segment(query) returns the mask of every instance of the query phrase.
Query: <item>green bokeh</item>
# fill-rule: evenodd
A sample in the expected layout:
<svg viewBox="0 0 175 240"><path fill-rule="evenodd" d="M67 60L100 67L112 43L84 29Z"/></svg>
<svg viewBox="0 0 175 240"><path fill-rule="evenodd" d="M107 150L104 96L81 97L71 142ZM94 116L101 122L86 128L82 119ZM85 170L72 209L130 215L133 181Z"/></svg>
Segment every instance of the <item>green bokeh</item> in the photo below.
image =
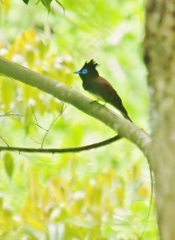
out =
<svg viewBox="0 0 175 240"><path fill-rule="evenodd" d="M58 239L52 232L58 233L61 239L139 239L144 228L149 205L150 193L150 184L149 171L146 160L141 152L132 144L125 139L105 147L75 154L51 155L25 154L11 153L11 157L14 164L13 175L10 180L2 160L0 166L1 180L0 191L3 204L0 208L1 214L0 221L4 223L0 235L2 239L45 239ZM35 1L30 1L27 6L21 1L11 1L9 12L4 12L1 7L1 27L0 32L3 36L0 41L0 54L8 58L43 74L50 76L84 94L91 96L82 89L80 78L72 73L80 68L84 63L92 58L100 64L99 69L100 74L109 80L122 98L131 118L139 126L149 131L148 100L146 82L146 71L142 58L142 44L144 36L144 1L138 0L102 1L98 0L90 1L80 1L65 0L60 3L65 7L65 11L53 1L49 12L40 2L37 6ZM62 108L62 103L36 89L24 85L12 80L4 84L1 77L0 92L0 116L9 111L17 116L10 116L0 117L1 145L5 145L3 139L11 146L40 147L46 132L59 114ZM44 147L74 147L94 143L112 137L115 133L98 121L68 105L49 132L44 142ZM157 239L157 234L154 211L152 210L143 239ZM10 90L10 96L3 93L6 85ZM1 153L1 159L5 160L5 154ZM5 215L7 208L10 214ZM6 226L10 218L10 223Z"/></svg>

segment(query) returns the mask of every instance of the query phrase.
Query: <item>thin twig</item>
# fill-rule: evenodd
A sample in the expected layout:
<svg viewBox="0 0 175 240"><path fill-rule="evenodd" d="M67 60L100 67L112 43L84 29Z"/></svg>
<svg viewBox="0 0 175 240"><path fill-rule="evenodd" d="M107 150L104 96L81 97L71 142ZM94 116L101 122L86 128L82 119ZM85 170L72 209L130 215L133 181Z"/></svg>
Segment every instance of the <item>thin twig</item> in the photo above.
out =
<svg viewBox="0 0 175 240"><path fill-rule="evenodd" d="M46 131L48 130L39 125L38 121L33 108L32 105L30 105L32 112L33 115L36 123L33 123L40 128L45 131Z"/></svg>
<svg viewBox="0 0 175 240"><path fill-rule="evenodd" d="M66 109L68 105L65 106L65 108L64 108L64 104L63 102L60 113L58 115L53 121L50 126L48 130L46 130L46 132L44 136L41 144L41 148L43 148L44 142L48 134L55 123L65 110Z"/></svg>
<svg viewBox="0 0 175 240"><path fill-rule="evenodd" d="M19 153L22 152L27 152L32 153L30 152L41 153L53 153L51 154L60 153L77 152L79 152L89 150L100 147L107 145L118 140L122 139L122 137L118 135L115 136L109 139L96 143L84 146L78 147L72 148L74 147L68 148L44 148L46 149L38 148L32 148L14 147L5 147L1 146L0 149L0 151L18 151Z"/></svg>
<svg viewBox="0 0 175 240"><path fill-rule="evenodd" d="M2 136L0 136L0 140L1 138L3 142L9 147L10 147L8 143L4 140Z"/></svg>

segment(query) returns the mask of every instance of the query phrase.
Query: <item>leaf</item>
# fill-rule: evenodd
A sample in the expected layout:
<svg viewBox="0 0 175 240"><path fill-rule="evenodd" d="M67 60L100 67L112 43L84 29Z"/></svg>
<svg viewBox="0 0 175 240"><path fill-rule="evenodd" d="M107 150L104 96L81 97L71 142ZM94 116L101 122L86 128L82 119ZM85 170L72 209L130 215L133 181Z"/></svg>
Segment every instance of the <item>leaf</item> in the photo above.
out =
<svg viewBox="0 0 175 240"><path fill-rule="evenodd" d="M6 0L5 3L3 0L1 1L0 2L1 5L0 6L5 12L6 13L8 13L10 9L11 5L11 4L10 0Z"/></svg>
<svg viewBox="0 0 175 240"><path fill-rule="evenodd" d="M26 4L28 4L29 0L21 0Z"/></svg>
<svg viewBox="0 0 175 240"><path fill-rule="evenodd" d="M53 0L41 0L42 4L48 9L49 12L50 10L50 5L52 1ZM60 1L56 0L55 0L62 8L65 13L65 8L63 6Z"/></svg>
<svg viewBox="0 0 175 240"><path fill-rule="evenodd" d="M4 156L4 164L7 175L11 178L13 174L14 168L14 162L11 154L10 153L6 153Z"/></svg>
<svg viewBox="0 0 175 240"><path fill-rule="evenodd" d="M13 101L14 97L14 86L12 80L6 77L2 77L1 86L1 98L3 103L5 107L6 112L8 110L9 110L11 102Z"/></svg>
<svg viewBox="0 0 175 240"><path fill-rule="evenodd" d="M43 4L48 10L50 13L50 5L52 1L53 0L41 0L41 1Z"/></svg>
<svg viewBox="0 0 175 240"><path fill-rule="evenodd" d="M65 9L63 5L57 0L55 0L62 8L65 14Z"/></svg>

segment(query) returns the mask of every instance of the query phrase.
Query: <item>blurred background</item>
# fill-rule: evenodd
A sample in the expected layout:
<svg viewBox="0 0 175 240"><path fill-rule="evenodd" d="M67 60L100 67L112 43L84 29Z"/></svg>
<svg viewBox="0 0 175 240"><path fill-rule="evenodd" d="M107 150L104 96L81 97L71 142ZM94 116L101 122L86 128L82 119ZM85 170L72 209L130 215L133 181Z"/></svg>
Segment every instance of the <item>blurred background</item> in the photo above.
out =
<svg viewBox="0 0 175 240"><path fill-rule="evenodd" d="M110 239L157 239L157 231L153 205L144 235L142 235L147 218L150 202L151 186L148 164L142 153L133 144L126 140L121 140L105 147L84 152L64 154L35 154L4 152L0 153L0 239L39 239L64 240L89 239L93 240ZM149 107L146 80L146 70L143 62L142 51L142 43L144 39L144 0L119 0L113 1L63 0L59 2L53 1L49 7L48 1L38 1L30 0L27 6L23 1L6 0L0 2L0 56L6 58L40 73L49 76L82 93L92 98L92 96L83 90L81 79L72 73L80 69L85 62L94 59L99 65L98 72L111 83L123 100L124 105L135 124L149 132ZM37 148L43 147L48 148L76 147L94 143L114 136L115 132L96 120L88 116L71 106L56 99L36 89L0 75L0 145Z"/></svg>

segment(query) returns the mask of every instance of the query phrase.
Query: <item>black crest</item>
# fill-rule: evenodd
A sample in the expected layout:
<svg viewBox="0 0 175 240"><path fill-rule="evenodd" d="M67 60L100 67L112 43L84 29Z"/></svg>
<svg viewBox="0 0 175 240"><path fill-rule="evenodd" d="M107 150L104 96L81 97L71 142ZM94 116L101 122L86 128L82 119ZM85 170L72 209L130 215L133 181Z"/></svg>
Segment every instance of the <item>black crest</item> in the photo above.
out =
<svg viewBox="0 0 175 240"><path fill-rule="evenodd" d="M85 62L84 66L82 67L85 68L92 70L96 68L99 64L97 63L92 59L88 62Z"/></svg>

